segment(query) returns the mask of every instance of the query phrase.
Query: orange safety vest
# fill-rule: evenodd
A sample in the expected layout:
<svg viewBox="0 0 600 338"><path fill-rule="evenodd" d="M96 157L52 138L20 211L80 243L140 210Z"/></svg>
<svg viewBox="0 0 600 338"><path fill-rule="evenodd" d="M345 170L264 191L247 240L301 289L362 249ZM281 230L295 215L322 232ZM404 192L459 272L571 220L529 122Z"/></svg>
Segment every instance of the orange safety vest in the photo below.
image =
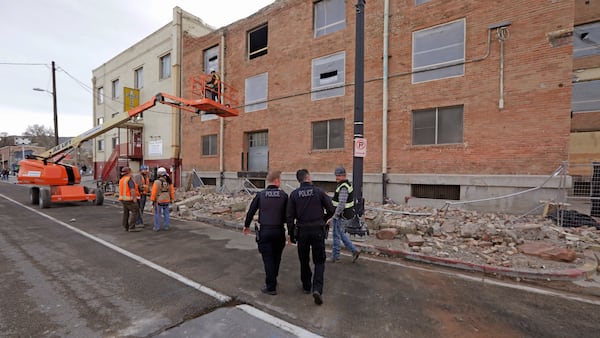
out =
<svg viewBox="0 0 600 338"><path fill-rule="evenodd" d="M167 183L165 179L162 177L154 181L152 189L151 197L151 201L161 203L170 203L174 198L174 189L172 184Z"/></svg>
<svg viewBox="0 0 600 338"><path fill-rule="evenodd" d="M123 177L122 177L119 183L119 200L122 201L131 201L133 200L133 196L131 190L129 186L129 181L131 180L131 176L125 176ZM138 190L137 184L133 180L134 184L134 191Z"/></svg>
<svg viewBox="0 0 600 338"><path fill-rule="evenodd" d="M141 174L139 174L139 190L141 194L148 195L150 192L150 183L148 175L145 176Z"/></svg>

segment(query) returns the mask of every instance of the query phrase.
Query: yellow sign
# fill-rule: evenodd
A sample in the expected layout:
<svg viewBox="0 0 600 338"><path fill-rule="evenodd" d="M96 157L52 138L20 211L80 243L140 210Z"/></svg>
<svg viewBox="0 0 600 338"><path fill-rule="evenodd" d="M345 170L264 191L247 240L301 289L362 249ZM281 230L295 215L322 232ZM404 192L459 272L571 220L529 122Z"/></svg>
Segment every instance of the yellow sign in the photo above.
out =
<svg viewBox="0 0 600 338"><path fill-rule="evenodd" d="M138 106L139 104L139 89L124 87L124 111L128 111Z"/></svg>

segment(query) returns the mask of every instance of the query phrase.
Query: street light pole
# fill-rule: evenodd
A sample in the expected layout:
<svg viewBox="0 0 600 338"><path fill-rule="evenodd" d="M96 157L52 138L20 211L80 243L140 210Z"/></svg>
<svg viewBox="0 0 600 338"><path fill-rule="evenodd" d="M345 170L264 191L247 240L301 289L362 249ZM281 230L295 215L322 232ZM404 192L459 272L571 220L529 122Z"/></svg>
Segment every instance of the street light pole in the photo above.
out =
<svg viewBox="0 0 600 338"><path fill-rule="evenodd" d="M40 88L33 88L34 91L42 91L47 92L51 94L53 98L53 107L54 123L54 127L55 145L59 145L58 126L57 101L56 88L56 80L55 73L56 69L54 60L53 62L52 60L52 91L50 91Z"/></svg>
<svg viewBox="0 0 600 338"><path fill-rule="evenodd" d="M52 61L52 87L53 105L54 123L55 141L55 145L59 144L58 124L57 105L56 83L55 72L55 63L56 62Z"/></svg>

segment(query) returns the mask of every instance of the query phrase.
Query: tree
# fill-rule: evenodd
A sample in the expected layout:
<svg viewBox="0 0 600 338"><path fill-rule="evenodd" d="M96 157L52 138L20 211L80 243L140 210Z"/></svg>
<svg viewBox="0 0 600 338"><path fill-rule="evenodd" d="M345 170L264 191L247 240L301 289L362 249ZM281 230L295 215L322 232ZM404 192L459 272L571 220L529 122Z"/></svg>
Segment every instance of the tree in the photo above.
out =
<svg viewBox="0 0 600 338"><path fill-rule="evenodd" d="M46 127L42 125L35 124L31 126L28 126L26 130L23 135L31 138L32 144L36 144L41 147L48 148L54 146L54 130L50 128L46 128Z"/></svg>

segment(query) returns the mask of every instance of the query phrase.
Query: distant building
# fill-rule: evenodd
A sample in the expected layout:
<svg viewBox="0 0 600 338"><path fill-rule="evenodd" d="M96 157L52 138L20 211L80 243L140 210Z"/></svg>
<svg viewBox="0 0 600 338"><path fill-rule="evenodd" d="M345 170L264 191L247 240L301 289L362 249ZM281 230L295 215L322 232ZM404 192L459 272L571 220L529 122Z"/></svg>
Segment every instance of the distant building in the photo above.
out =
<svg viewBox="0 0 600 338"><path fill-rule="evenodd" d="M140 90L138 100L140 104L150 99L159 92L164 92L181 97L183 80L182 73L181 52L183 35L202 36L214 30L200 19L176 6L173 10L173 21L93 70L94 104L94 126L100 125L109 120L118 113L132 108L124 106L125 100L124 88ZM177 184L180 170L181 157L179 132L181 120L180 112L167 106L158 105L138 116L119 128L110 131L94 139L93 156L94 167L93 171L96 179L117 181L119 176L120 167L129 166L136 170L143 163L155 170L160 166L170 169Z"/></svg>

